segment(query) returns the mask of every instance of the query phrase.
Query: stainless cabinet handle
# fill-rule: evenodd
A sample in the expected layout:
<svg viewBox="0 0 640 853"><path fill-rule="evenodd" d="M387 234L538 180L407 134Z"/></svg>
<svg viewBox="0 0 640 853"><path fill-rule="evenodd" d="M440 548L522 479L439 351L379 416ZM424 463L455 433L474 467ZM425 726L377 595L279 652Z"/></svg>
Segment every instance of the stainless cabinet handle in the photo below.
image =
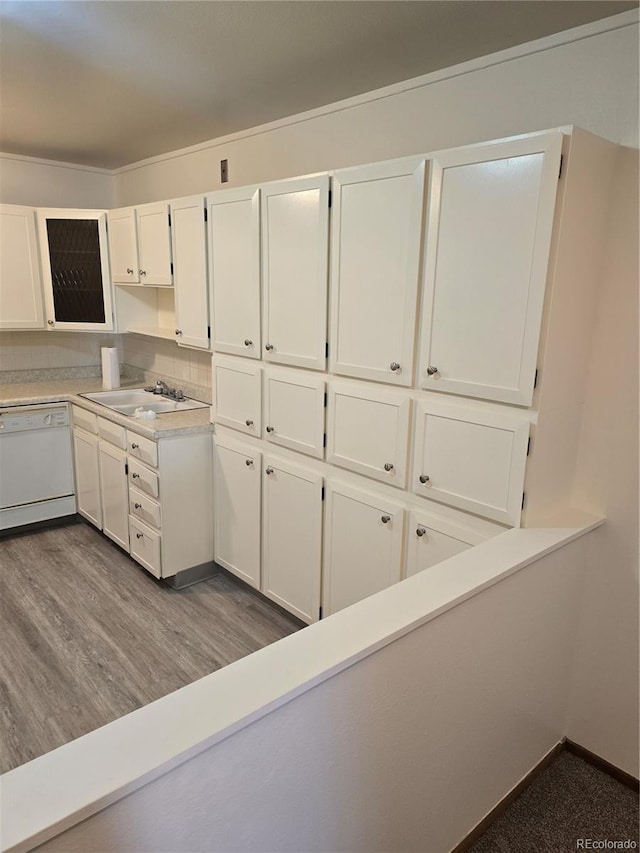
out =
<svg viewBox="0 0 640 853"><path fill-rule="evenodd" d="M416 529L416 535L421 538L422 537L427 533L426 528L422 526L418 526Z"/></svg>
<svg viewBox="0 0 640 853"><path fill-rule="evenodd" d="M252 427L254 423L254 421L246 418L245 423L247 427Z"/></svg>
<svg viewBox="0 0 640 853"><path fill-rule="evenodd" d="M143 534L139 533L136 533L136 538L139 539L143 538Z"/></svg>
<svg viewBox="0 0 640 853"><path fill-rule="evenodd" d="M136 479L140 477L141 476L137 473L132 473L132 479Z"/></svg>
<svg viewBox="0 0 640 853"><path fill-rule="evenodd" d="M247 338L247 339L244 340L244 345L245 347L249 347L253 344L252 340L251 340Z"/></svg>
<svg viewBox="0 0 640 853"><path fill-rule="evenodd" d="M48 325L52 326L54 325L54 321L53 320L49 320L47 321Z"/></svg>
<svg viewBox="0 0 640 853"><path fill-rule="evenodd" d="M271 433L275 431L275 429L271 426L266 426L266 429L267 433Z"/></svg>
<svg viewBox="0 0 640 853"><path fill-rule="evenodd" d="M438 373L438 368L434 366L428 366L427 369L427 375L432 376Z"/></svg>
<svg viewBox="0 0 640 853"><path fill-rule="evenodd" d="M177 329L176 328L175 333L177 336L181 336L183 334L182 330Z"/></svg>
<svg viewBox="0 0 640 853"><path fill-rule="evenodd" d="M391 516L389 515L382 515L381 518L382 523L385 524L386 524L391 520Z"/></svg>
<svg viewBox="0 0 640 853"><path fill-rule="evenodd" d="M396 362L392 362L390 365L390 369L392 372L396 372L400 371L401 367L401 365L400 364Z"/></svg>
<svg viewBox="0 0 640 853"><path fill-rule="evenodd" d="M134 508L139 509L143 506L141 504L136 502L135 504L134 502Z"/></svg>
<svg viewBox="0 0 640 853"><path fill-rule="evenodd" d="M139 445L136 443L132 443L131 446L132 449L134 450L139 448Z"/></svg>
<svg viewBox="0 0 640 853"><path fill-rule="evenodd" d="M419 476L419 479L420 483L425 484L430 481L430 477L424 474Z"/></svg>
<svg viewBox="0 0 640 853"><path fill-rule="evenodd" d="M268 343L266 344L265 345L265 350L269 352L271 352L274 348L272 344Z"/></svg>
<svg viewBox="0 0 640 853"><path fill-rule="evenodd" d="M127 267L126 271L128 275L133 275L133 271L134 272L132 268Z"/></svg>
<svg viewBox="0 0 640 853"><path fill-rule="evenodd" d="M274 470L272 467L267 467L266 470L266 474L269 475L273 474Z"/></svg>
<svg viewBox="0 0 640 853"><path fill-rule="evenodd" d="M145 270L140 269L139 271L139 275L144 276L147 274Z"/></svg>
<svg viewBox="0 0 640 853"><path fill-rule="evenodd" d="M388 462L384 464L384 469L386 472L390 472L394 469L394 465L391 463Z"/></svg>
<svg viewBox="0 0 640 853"><path fill-rule="evenodd" d="M246 459L245 462L246 466L252 466L253 464L253 459Z"/></svg>

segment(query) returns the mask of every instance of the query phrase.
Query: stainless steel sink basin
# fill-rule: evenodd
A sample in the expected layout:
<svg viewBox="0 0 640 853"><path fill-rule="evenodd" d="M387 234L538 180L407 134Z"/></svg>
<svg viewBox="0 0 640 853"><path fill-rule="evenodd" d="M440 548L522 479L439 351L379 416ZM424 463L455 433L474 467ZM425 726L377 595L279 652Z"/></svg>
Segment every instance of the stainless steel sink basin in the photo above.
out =
<svg viewBox="0 0 640 853"><path fill-rule="evenodd" d="M82 394L81 396L125 415L132 416L139 407L146 411L152 411L158 414L190 410L202 408L207 408L210 404L189 398L178 401L147 391L143 388L97 392Z"/></svg>

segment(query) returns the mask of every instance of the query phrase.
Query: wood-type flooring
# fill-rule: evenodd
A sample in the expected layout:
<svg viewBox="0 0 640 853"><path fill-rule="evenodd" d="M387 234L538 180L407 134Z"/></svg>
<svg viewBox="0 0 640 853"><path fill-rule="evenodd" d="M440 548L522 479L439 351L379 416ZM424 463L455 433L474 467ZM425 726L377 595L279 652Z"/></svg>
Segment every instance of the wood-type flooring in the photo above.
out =
<svg viewBox="0 0 640 853"><path fill-rule="evenodd" d="M299 629L302 624L222 571L212 578L178 592L157 581L90 525L78 523L0 539L0 772L5 772L171 692Z"/></svg>

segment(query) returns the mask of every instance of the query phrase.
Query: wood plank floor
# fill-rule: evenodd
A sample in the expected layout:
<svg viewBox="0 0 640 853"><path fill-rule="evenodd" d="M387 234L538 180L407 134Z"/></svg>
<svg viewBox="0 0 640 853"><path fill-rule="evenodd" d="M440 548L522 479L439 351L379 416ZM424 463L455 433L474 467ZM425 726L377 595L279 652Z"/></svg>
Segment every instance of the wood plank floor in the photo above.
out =
<svg viewBox="0 0 640 853"><path fill-rule="evenodd" d="M155 580L105 537L86 524L81 523L0 539L0 772L7 771L177 689L299 629L302 624L222 571L211 579L178 592Z"/></svg>

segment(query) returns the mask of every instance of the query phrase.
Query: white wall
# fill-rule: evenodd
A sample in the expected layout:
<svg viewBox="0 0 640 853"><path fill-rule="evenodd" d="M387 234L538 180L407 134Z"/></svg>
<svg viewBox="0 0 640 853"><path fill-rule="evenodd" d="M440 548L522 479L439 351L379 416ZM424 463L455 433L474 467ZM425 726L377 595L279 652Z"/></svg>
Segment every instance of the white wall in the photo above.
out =
<svg viewBox="0 0 640 853"><path fill-rule="evenodd" d="M578 450L578 469L573 502L607 515L608 522L593 535L575 668L573 697L570 703L566 735L638 778L638 698L640 694L638 648L638 604L640 600L638 549L638 273L639 244L638 188L639 184L638 151L621 150L612 195L614 199L603 279L592 342L590 371Z"/></svg>
<svg viewBox="0 0 640 853"><path fill-rule="evenodd" d="M619 144L638 147L638 28L633 22L623 28L543 49L571 37L566 33L441 72L409 82L415 88L390 87L366 99L354 99L200 146L120 170L116 173L116 202L123 205L191 194L219 188L219 160L229 158L230 187L460 145L573 123ZM569 32L581 37L602 28L602 22ZM635 15L628 13L614 20L630 22ZM522 57L523 50L535 51Z"/></svg>
<svg viewBox="0 0 640 853"><path fill-rule="evenodd" d="M114 206L114 179L110 171L99 169L93 169L67 164L8 154L0 154L0 203L19 204L28 206L108 209Z"/></svg>
<svg viewBox="0 0 640 853"><path fill-rule="evenodd" d="M46 853L83 851L256 851L322 851L364 853L388 851L445 853L464 837L508 791L512 789L563 736L568 679L572 660L583 569L590 533L532 563L305 692L38 848ZM338 634L379 606L385 609L419 597L426 611L430 605L423 596L431 580L428 571L280 643L291 651L293 638L310 652L314 642L332 648ZM482 575L482 553L501 549L497 539L455 558L450 571ZM261 663L253 656L234 665L248 677L256 677ZM263 651L266 678L276 664L275 645ZM232 667L208 677L212 682L231 674ZM302 674L310 664L301 657L295 667ZM506 534L514 544L522 532Z"/></svg>

